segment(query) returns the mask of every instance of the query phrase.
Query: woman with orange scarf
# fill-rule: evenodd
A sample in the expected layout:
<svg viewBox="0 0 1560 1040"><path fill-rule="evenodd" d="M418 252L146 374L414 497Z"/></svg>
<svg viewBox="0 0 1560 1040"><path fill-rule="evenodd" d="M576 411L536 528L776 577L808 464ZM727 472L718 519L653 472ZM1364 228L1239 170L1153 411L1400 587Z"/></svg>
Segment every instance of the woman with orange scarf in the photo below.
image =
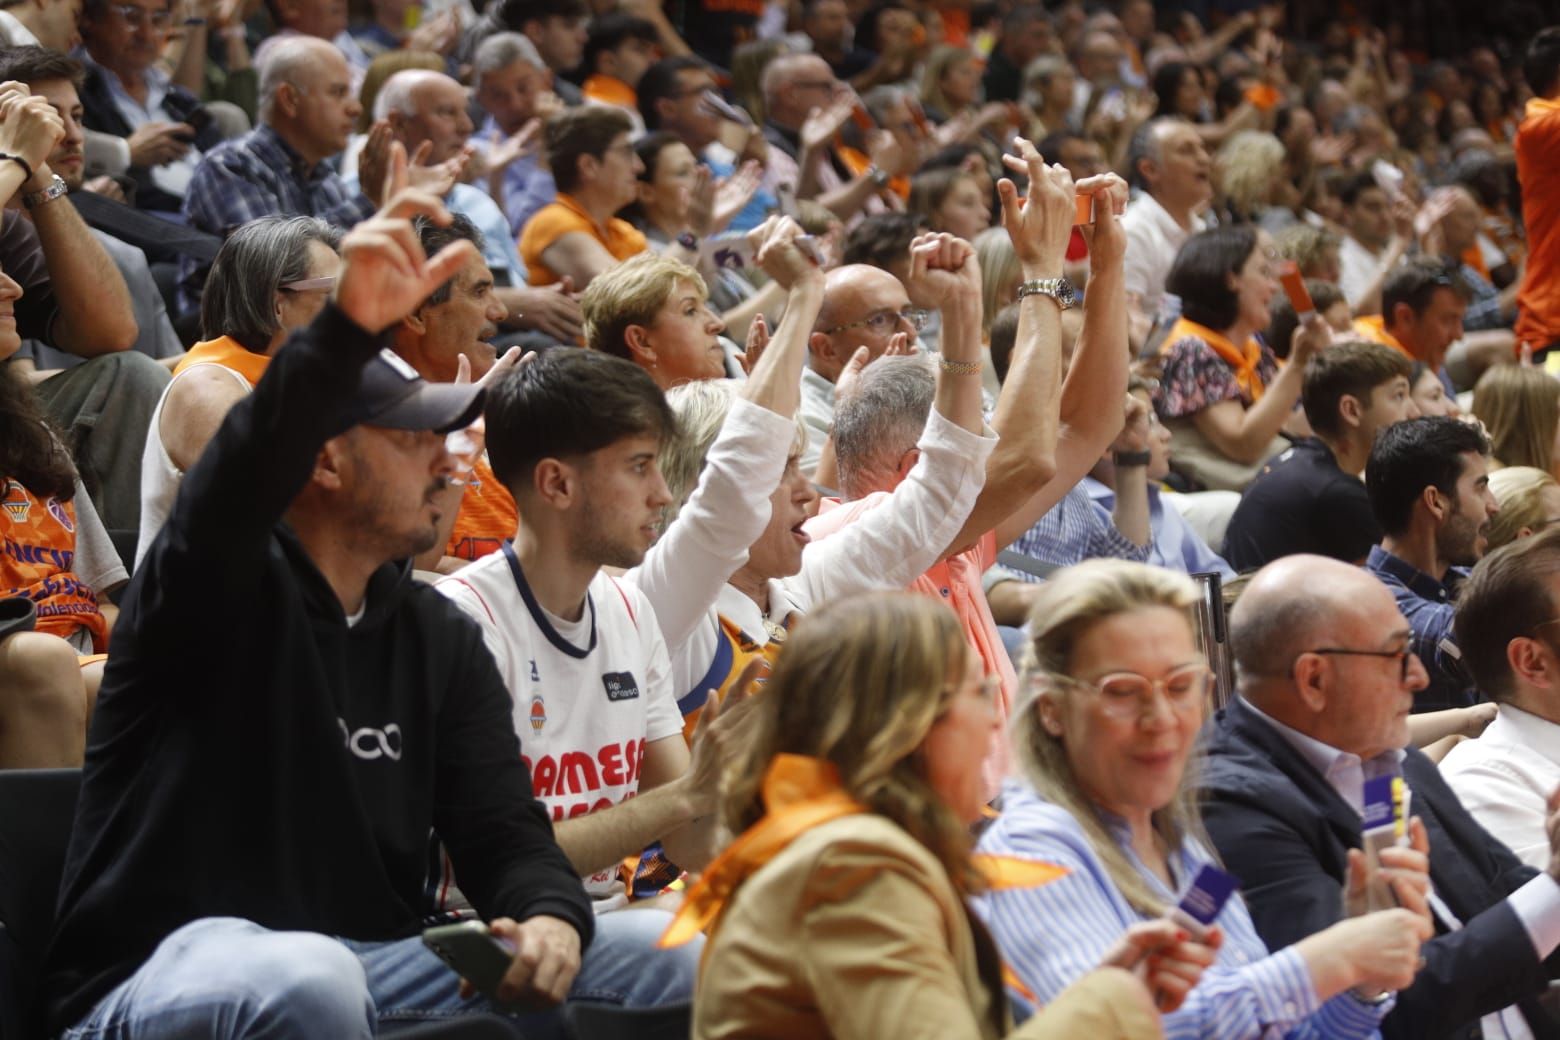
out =
<svg viewBox="0 0 1560 1040"><path fill-rule="evenodd" d="M1266 233L1240 225L1195 234L1181 248L1166 279L1166 293L1181 297L1181 315L1159 348L1164 363L1154 406L1170 431L1176 468L1206 488L1241 491L1256 476L1265 461L1288 445L1279 434L1295 414L1307 360L1331 340L1326 324L1319 316L1296 328L1287 365L1280 366L1272 350L1256 337L1269 324L1269 303L1278 289L1275 252Z"/></svg>
<svg viewBox="0 0 1560 1040"><path fill-rule="evenodd" d="M989 888L1045 884L1060 872L1039 861L972 859L970 827L983 810L979 767L998 720L990 702L994 692L951 611L935 601L904 593L881 593L832 601L799 623L755 707L747 749L725 780L723 822L741 835L695 885L663 943L676 943L703 929L709 933L694 1004L694 1037L995 1038L1003 1036L1116 1038L1161 1036L1159 1019L1144 981L1114 966L1092 972L1014 1032L1003 990L1005 971L986 930L968 911L966 897ZM1149 985L1171 970L1195 976L1202 966L1180 962L1172 925L1148 925L1106 963L1130 963L1147 947L1157 950Z"/></svg>

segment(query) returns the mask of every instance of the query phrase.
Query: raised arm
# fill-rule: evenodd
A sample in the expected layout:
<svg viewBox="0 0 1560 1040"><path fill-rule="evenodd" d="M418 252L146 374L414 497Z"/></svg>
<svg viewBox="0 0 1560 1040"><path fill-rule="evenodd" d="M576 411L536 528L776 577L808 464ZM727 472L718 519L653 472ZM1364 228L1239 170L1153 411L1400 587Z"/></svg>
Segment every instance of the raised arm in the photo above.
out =
<svg viewBox="0 0 1560 1040"><path fill-rule="evenodd" d="M1059 431L1054 475L1043 487L996 527L998 547L1006 546L1025 532L1087 474L1121 430L1129 360L1123 268L1126 240L1119 218L1125 206L1126 184L1112 173L1080 181L1075 190L1100 196L1094 208L1096 218L1090 248L1090 277L1083 307L1084 320L1061 393Z"/></svg>
<svg viewBox="0 0 1560 1040"><path fill-rule="evenodd" d="M1233 460L1250 465L1263 461L1264 452L1292 414L1303 385L1303 374L1308 360L1331 341L1330 330L1323 318L1316 316L1296 330L1289 359L1259 400L1248 408L1237 400L1221 401L1193 414L1195 427L1222 453Z"/></svg>
<svg viewBox="0 0 1560 1040"><path fill-rule="evenodd" d="M362 366L380 349L383 331L417 305L437 286L454 275L475 251L469 242L452 246L427 260L411 228L410 217L423 212L445 222L450 217L437 198L405 190L374 219L353 230L343 242L344 265L333 300L310 327L296 334L287 350L280 352L253 393L233 407L206 452L187 475L167 526L147 555L144 569L156 570L157 595L168 596L173 585L194 581L205 596L212 586L239 588L261 561L271 529L309 478L323 443L352 426L350 406Z"/></svg>
<svg viewBox="0 0 1560 1040"><path fill-rule="evenodd" d="M769 497L781 478L795 434L792 418L798 405L800 374L809 333L823 299L823 274L794 244L802 229L788 218L774 218L750 233L758 260L776 281L790 286L787 310L740 392L709 452L697 487L666 532L628 576L652 602L668 648L675 654L697 625L703 623L723 584L746 562L748 549L763 531L770 514Z"/></svg>

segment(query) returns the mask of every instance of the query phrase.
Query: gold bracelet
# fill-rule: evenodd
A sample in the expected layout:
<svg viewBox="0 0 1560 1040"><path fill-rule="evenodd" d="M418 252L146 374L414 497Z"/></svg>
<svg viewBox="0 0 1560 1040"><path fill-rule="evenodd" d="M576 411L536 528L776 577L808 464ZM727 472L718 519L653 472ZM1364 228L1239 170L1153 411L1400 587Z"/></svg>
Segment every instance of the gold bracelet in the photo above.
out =
<svg viewBox="0 0 1560 1040"><path fill-rule="evenodd" d="M968 362L952 361L939 357L939 368L952 374L961 375L979 374L982 370L983 366L981 362L972 361Z"/></svg>

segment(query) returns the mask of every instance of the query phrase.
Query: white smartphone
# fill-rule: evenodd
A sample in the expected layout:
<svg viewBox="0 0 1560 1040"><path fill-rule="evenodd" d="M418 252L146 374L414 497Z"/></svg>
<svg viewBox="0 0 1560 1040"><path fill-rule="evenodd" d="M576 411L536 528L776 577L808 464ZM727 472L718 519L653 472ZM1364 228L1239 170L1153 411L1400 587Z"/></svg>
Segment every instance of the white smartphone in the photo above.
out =
<svg viewBox="0 0 1560 1040"><path fill-rule="evenodd" d="M514 950L505 942L492 935L486 924L478 920L427 928L422 934L423 943L452 969L497 1005L501 1004L497 997L497 990L514 957Z"/></svg>

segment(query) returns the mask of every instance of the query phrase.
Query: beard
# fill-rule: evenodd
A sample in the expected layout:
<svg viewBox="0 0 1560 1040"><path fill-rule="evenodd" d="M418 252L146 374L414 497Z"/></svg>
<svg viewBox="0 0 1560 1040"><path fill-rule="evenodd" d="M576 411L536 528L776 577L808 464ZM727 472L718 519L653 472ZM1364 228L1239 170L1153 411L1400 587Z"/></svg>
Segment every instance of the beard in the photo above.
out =
<svg viewBox="0 0 1560 1040"><path fill-rule="evenodd" d="M572 548L576 558L599 566L608 566L626 569L637 566L643 561L646 551L637 535L637 529L631 534L615 532L608 520L614 516L614 512L599 508L587 491L583 499Z"/></svg>

